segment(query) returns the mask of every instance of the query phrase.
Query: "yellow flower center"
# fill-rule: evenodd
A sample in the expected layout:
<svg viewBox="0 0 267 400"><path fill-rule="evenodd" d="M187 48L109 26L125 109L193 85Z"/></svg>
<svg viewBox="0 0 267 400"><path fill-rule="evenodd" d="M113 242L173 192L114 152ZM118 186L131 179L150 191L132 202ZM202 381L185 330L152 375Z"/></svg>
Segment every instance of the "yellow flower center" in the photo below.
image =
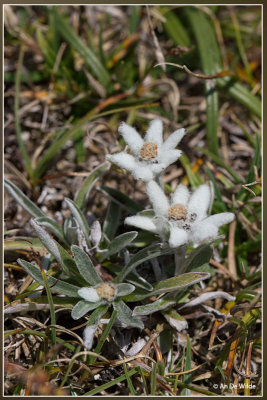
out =
<svg viewBox="0 0 267 400"><path fill-rule="evenodd" d="M115 291L114 287L109 284L102 282L96 289L97 293L101 299L105 299L109 301L111 301L114 299Z"/></svg>
<svg viewBox="0 0 267 400"><path fill-rule="evenodd" d="M158 145L152 142L145 142L140 151L140 157L146 160L151 160L158 156Z"/></svg>
<svg viewBox="0 0 267 400"><path fill-rule="evenodd" d="M187 216L187 209L184 205L180 204L174 204L176 205L172 205L168 210L168 217L175 220L186 220Z"/></svg>

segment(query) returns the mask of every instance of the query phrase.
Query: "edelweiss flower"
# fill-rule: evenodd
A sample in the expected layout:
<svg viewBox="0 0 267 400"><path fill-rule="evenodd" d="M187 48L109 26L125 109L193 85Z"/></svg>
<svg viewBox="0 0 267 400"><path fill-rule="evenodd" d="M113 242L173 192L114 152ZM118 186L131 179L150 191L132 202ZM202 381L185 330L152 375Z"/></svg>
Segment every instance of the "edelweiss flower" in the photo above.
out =
<svg viewBox="0 0 267 400"><path fill-rule="evenodd" d="M151 122L144 139L143 140L134 128L124 123L120 124L119 131L128 145L133 155L123 152L112 155L107 155L106 158L113 163L127 170L133 175L135 179L139 179L147 182L153 179L171 164L177 160L181 155L181 151L176 149L175 148L185 134L185 130L181 129L177 130L170 135L164 143L163 140L163 129L161 120L156 119Z"/></svg>
<svg viewBox="0 0 267 400"><path fill-rule="evenodd" d="M206 215L212 199L212 194L209 186L205 184L199 186L191 196L186 186L180 184L172 195L171 202L169 202L163 191L156 182L152 181L147 184L147 192L154 209L155 215L154 217L139 215L126 218L125 223L140 228L159 234L163 240L168 240L170 246L175 248L189 242L196 244L208 239L217 237L219 227L234 220L234 214L229 212L221 213L210 216Z"/></svg>
<svg viewBox="0 0 267 400"><path fill-rule="evenodd" d="M95 303L99 302L103 304L111 302L116 299L115 298L124 296L129 294L134 291L135 287L132 285L127 283L115 284L103 282L93 287L84 287L78 290L78 295L88 302Z"/></svg>

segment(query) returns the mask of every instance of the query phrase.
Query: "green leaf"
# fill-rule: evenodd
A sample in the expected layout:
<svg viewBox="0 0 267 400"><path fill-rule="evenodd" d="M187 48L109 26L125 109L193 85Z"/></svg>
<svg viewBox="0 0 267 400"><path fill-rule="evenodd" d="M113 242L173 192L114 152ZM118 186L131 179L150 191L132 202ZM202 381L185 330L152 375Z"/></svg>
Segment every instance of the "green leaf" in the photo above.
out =
<svg viewBox="0 0 267 400"><path fill-rule="evenodd" d="M163 310L164 310L172 305L174 305L176 302L172 300L166 300L162 298L154 302L141 306L136 306L133 311L133 315L137 316L140 315L149 315L155 312L157 312Z"/></svg>
<svg viewBox="0 0 267 400"><path fill-rule="evenodd" d="M102 305L102 302L100 301L93 303L91 303L87 301L81 300L74 306L71 313L71 317L76 320L82 317L90 311L93 310Z"/></svg>
<svg viewBox="0 0 267 400"><path fill-rule="evenodd" d="M23 250L30 251L35 250L35 251L40 253L41 254L46 253L46 250L39 238L25 237L15 237L11 239L13 240L6 239L4 242L4 247L5 251L10 251Z"/></svg>
<svg viewBox="0 0 267 400"><path fill-rule="evenodd" d="M161 243L156 243L158 244L153 244L144 249L141 250L133 256L127 265L126 265L115 279L116 282L120 282L124 280L129 273L136 267L140 264L152 258L154 258L164 254L172 253L174 249L170 249L168 246L164 247Z"/></svg>
<svg viewBox="0 0 267 400"><path fill-rule="evenodd" d="M67 204L67 205L76 221L79 227L83 233L87 244L89 248L91 247L90 238L89 240L90 230L88 224L84 215L81 210L75 202L67 198L64 199Z"/></svg>
<svg viewBox="0 0 267 400"><path fill-rule="evenodd" d="M74 259L77 267L81 275L90 285L94 286L102 282L102 280L99 275L98 275L92 262L88 255L80 248L78 246L74 245L71 248L71 250L74 255Z"/></svg>
<svg viewBox="0 0 267 400"><path fill-rule="evenodd" d="M162 293L175 291L181 288L186 287L199 282L206 279L210 277L210 273L200 272L190 272L177 276L173 277L163 281L156 283L154 286L153 292L149 295L153 295Z"/></svg>
<svg viewBox="0 0 267 400"><path fill-rule="evenodd" d="M120 284L116 284L116 297L122 297L127 295L131 293L135 290L135 287L133 285L126 283L118 283Z"/></svg>
<svg viewBox="0 0 267 400"><path fill-rule="evenodd" d="M67 296L76 297L78 296L77 292L80 288L76 286L63 281L62 280L56 279L48 275L47 274L47 279L50 286L50 288L52 292L56 292L67 295ZM32 264L24 260L18 258L18 262L33 279L43 286L45 286L44 283L43 279L42 274L39 268Z"/></svg>
<svg viewBox="0 0 267 400"><path fill-rule="evenodd" d="M186 350L185 365L185 369L186 371L191 369L191 345L189 336L187 333L187 343ZM191 383L191 373L184 375L184 383L188 385L189 384ZM182 392L182 395L187 396L191 396L191 390L186 388L184 388Z"/></svg>
<svg viewBox="0 0 267 400"><path fill-rule="evenodd" d="M52 233L63 243L68 247L69 246L65 238L63 230L55 221L50 218L46 217L38 217L40 218L36 218L36 222L40 225L45 227Z"/></svg>
<svg viewBox="0 0 267 400"><path fill-rule="evenodd" d="M127 232L116 237L108 246L107 250L101 253L100 256L100 261L102 261L114 254L117 253L129 245L136 237L138 233L139 232L133 231L131 232Z"/></svg>
<svg viewBox="0 0 267 400"><path fill-rule="evenodd" d="M204 74L215 74L222 71L222 59L214 27L209 16L201 10L193 7L187 7L186 10L198 44L198 49ZM216 81L209 80L205 80L206 104L206 113L207 117L206 122L207 136L208 150L214 154L218 155L218 93L216 89Z"/></svg>
<svg viewBox="0 0 267 400"><path fill-rule="evenodd" d="M220 78L216 80L217 86L224 91L226 91L230 95L237 101L249 110L259 118L261 118L261 100L250 92L247 88L240 83L234 79L230 77L223 77L225 78Z"/></svg>
<svg viewBox="0 0 267 400"><path fill-rule="evenodd" d="M110 201L108 207L107 212L103 226L103 232L109 240L113 239L115 235L120 223L121 213L121 209L120 205L119 205L113 201Z"/></svg>
<svg viewBox="0 0 267 400"><path fill-rule="evenodd" d="M151 291L153 290L153 286L148 282L141 276L135 271L131 271L127 276L126 280L131 283L132 283L136 286L146 290Z"/></svg>
<svg viewBox="0 0 267 400"><path fill-rule="evenodd" d="M31 219L31 224L35 230L37 235L40 239L41 241L47 249L55 258L62 267L64 270L66 274L71 275L71 273L75 273L76 269L76 266L70 255L68 253L62 246L53 239L51 237L36 221L36 220Z"/></svg>
<svg viewBox="0 0 267 400"><path fill-rule="evenodd" d="M107 173L110 168L110 162L106 162L101 164L93 170L90 173L83 183L81 187L75 197L75 202L78 207L82 209L85 207L86 203L92 189L97 181L106 173Z"/></svg>
<svg viewBox="0 0 267 400"><path fill-rule="evenodd" d="M192 251L188 257L185 261L181 268L181 272L189 272L194 270L199 267L200 267L204 264L210 263L209 262L212 255L213 251L210 245L204 244L202 244Z"/></svg>
<svg viewBox="0 0 267 400"><path fill-rule="evenodd" d="M142 329L144 328L142 321L137 318L133 316L133 313L131 309L121 300L115 300L113 303L114 310L118 311L117 312L117 317L120 321L128 326L136 327Z"/></svg>
<svg viewBox="0 0 267 400"><path fill-rule="evenodd" d="M127 210L130 214L135 214L138 212L143 210L143 207L139 204L134 201L126 195L117 190L107 186L101 186L101 191L108 197L123 208Z"/></svg>
<svg viewBox="0 0 267 400"><path fill-rule="evenodd" d="M196 150L208 156L218 165L222 167L227 171L228 171L230 175L234 178L237 183L244 183L242 178L238 175L226 164L224 162L220 157L211 152L206 149L197 147Z"/></svg>
<svg viewBox="0 0 267 400"><path fill-rule="evenodd" d="M175 14L173 11L169 11L166 13L161 12L166 20L166 21L163 25L163 26L169 37L173 40L176 45L183 46L190 46L190 39L186 30L180 21L180 20ZM164 9L161 10L164 11Z"/></svg>
<svg viewBox="0 0 267 400"><path fill-rule="evenodd" d="M56 25L58 30L61 34L81 56L85 61L87 65L91 68L94 74L99 80L102 84L106 86L110 83L110 76L105 69L97 57L75 32L73 29L59 13L55 10Z"/></svg>
<svg viewBox="0 0 267 400"><path fill-rule="evenodd" d="M192 167L193 169L191 162L187 156L183 153L179 160L182 164L186 171L190 184L193 188L196 188L203 183L202 179L198 173L193 172Z"/></svg>
<svg viewBox="0 0 267 400"><path fill-rule="evenodd" d="M34 217L46 217L44 213L23 193L17 186L7 179L4 179L4 183L5 187L13 198L22 206L24 210L25 210L31 215Z"/></svg>
<svg viewBox="0 0 267 400"><path fill-rule="evenodd" d="M180 331L184 330L182 329L187 329L188 325L186 320L181 315L176 312L177 311L173 309L168 311L162 312L162 313L165 318L170 325L179 332Z"/></svg>
<svg viewBox="0 0 267 400"><path fill-rule="evenodd" d="M137 290L133 293L127 296L124 300L131 301L129 302L135 301L139 301L151 296L157 295L163 293L167 293L175 291L178 291L182 288L192 285L210 277L210 274L206 272L191 272L176 276L163 281L157 283L153 285L153 290L150 292L143 291L141 290Z"/></svg>

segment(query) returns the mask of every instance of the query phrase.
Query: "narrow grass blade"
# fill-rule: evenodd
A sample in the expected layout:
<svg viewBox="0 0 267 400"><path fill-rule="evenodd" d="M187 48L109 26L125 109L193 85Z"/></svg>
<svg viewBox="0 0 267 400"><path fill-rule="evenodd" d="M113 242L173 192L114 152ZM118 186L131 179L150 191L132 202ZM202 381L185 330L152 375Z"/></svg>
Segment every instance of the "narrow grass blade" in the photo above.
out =
<svg viewBox="0 0 267 400"><path fill-rule="evenodd" d="M261 101L258 97L254 95L244 86L235 79L228 76L229 77L225 76L227 77L217 79L216 82L218 87L224 91L226 91L230 95L237 101L249 110L255 115L259 118L261 118Z"/></svg>
<svg viewBox="0 0 267 400"><path fill-rule="evenodd" d="M66 382L74 364L75 360L75 358L72 358L71 362L70 362L66 372L59 386L59 388L62 388ZM78 345L75 350L74 354L72 355L74 355L80 352L81 350L81 345Z"/></svg>
<svg viewBox="0 0 267 400"><path fill-rule="evenodd" d="M199 173L195 173L192 168L192 165L188 157L183 153L179 160L182 164L186 171L187 175L189 181L191 186L194 188L196 188L203 183L201 176L200 177Z"/></svg>
<svg viewBox="0 0 267 400"><path fill-rule="evenodd" d="M103 391L104 390L106 390L111 387L123 381L127 378L125 374L124 374L119 377L98 387L93 389L90 391L82 395L85 396L92 396ZM137 373L138 372L138 368L136 367L129 371L128 372L128 377L133 375Z"/></svg>
<svg viewBox="0 0 267 400"><path fill-rule="evenodd" d="M109 162L105 162L97 167L91 172L90 172L88 176L83 183L81 187L75 197L75 202L80 209L83 209L85 206L90 193L96 182L106 173L107 173L110 168L110 164Z"/></svg>
<svg viewBox="0 0 267 400"><path fill-rule="evenodd" d="M182 24L179 18L173 11L168 11L167 13L163 13L164 9L163 7L161 11L166 21L163 25L164 29L168 35L174 42L176 45L183 46L190 46L191 42L187 32L186 30Z"/></svg>
<svg viewBox="0 0 267 400"><path fill-rule="evenodd" d="M203 153L209 157L218 165L222 167L234 178L237 183L243 183L243 180L227 165L224 162L220 157L206 149L202 148L197 148L195 149Z"/></svg>
<svg viewBox="0 0 267 400"><path fill-rule="evenodd" d="M222 60L214 28L209 17L202 11L193 7L188 7L186 10L198 44L199 53L204 74L212 75L218 73L222 70ZM218 138L217 134L218 126L218 93L216 89L216 81L209 80L205 80L206 102L206 112L207 118L206 122L208 150L214 154L218 155Z"/></svg>
<svg viewBox="0 0 267 400"><path fill-rule="evenodd" d="M186 350L185 365L185 369L186 371L191 369L191 345L189 336L187 333L187 343ZM184 377L184 382L186 385L191 384L191 374L185 374ZM187 396L191 396L191 390L187 388L184 388L182 392L182 395Z"/></svg>
<svg viewBox="0 0 267 400"><path fill-rule="evenodd" d="M136 391L135 390L132 382L131 379L130 375L129 375L127 367L125 363L123 363L123 366L124 370L128 385L131 395L134 396L136 395Z"/></svg>
<svg viewBox="0 0 267 400"><path fill-rule="evenodd" d="M5 177L4 182L5 188L7 189L10 194L16 201L16 202L22 206L24 210L28 212L31 216L36 217L46 217L46 216L29 198L13 183L7 179Z"/></svg>
<svg viewBox="0 0 267 400"><path fill-rule="evenodd" d="M91 68L94 74L104 86L109 85L110 81L110 76L103 66L100 61L97 57L92 51L82 40L75 32L69 24L59 13L55 8L55 16L57 29L68 43L78 52L85 61L87 65Z"/></svg>
<svg viewBox="0 0 267 400"><path fill-rule="evenodd" d="M111 330L117 315L117 311L113 310L112 314L108 323L103 332L101 336L94 351L94 353L100 354L100 352ZM95 358L96 357L90 357L89 362L91 364L94 362Z"/></svg>
<svg viewBox="0 0 267 400"><path fill-rule="evenodd" d="M53 301L53 299L48 281L47 277L44 270L42 268L41 272L44 283L50 308L51 321L51 325L56 325L55 308ZM52 341L52 345L55 345L56 343L56 330L55 328L51 328Z"/></svg>
<svg viewBox="0 0 267 400"><path fill-rule="evenodd" d="M15 122L16 134L20 151L24 160L26 169L29 176L31 179L33 176L33 171L30 159L26 148L23 141L21 133L21 128L19 118L19 107L20 91L20 87L21 71L24 55L24 45L21 45L19 52L19 57L17 65L17 69L15 77L15 93L14 106Z"/></svg>
<svg viewBox="0 0 267 400"><path fill-rule="evenodd" d="M153 363L152 372L151 370L150 379L150 393L153 397L156 394L157 380L156 381L157 367L157 363Z"/></svg>

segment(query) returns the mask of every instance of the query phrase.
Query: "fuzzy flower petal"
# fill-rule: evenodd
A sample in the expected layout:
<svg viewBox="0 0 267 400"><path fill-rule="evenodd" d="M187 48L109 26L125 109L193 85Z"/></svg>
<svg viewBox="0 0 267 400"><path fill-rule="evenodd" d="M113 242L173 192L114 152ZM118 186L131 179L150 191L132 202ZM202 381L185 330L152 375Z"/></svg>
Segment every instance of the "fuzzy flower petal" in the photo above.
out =
<svg viewBox="0 0 267 400"><path fill-rule="evenodd" d="M199 186L191 196L191 197L188 204L188 211L192 213L196 213L197 215L197 221L200 220L204 219L207 215L207 211L211 200L211 196L210 187L204 184Z"/></svg>
<svg viewBox="0 0 267 400"><path fill-rule="evenodd" d="M193 230L192 231L191 238L194 243L202 242L203 241L210 238L215 238L218 234L218 227L211 223L207 222L207 218L206 220L200 222L196 224L195 225Z"/></svg>
<svg viewBox="0 0 267 400"><path fill-rule="evenodd" d="M93 341L98 325L96 324L94 325L90 325L85 328L83 333L84 345L89 351L92 348L93 342Z"/></svg>
<svg viewBox="0 0 267 400"><path fill-rule="evenodd" d="M147 185L147 193L153 206L154 212L155 210L156 215L163 216L167 216L169 205L169 204L168 200L163 191L158 184L154 181L150 181Z"/></svg>
<svg viewBox="0 0 267 400"><path fill-rule="evenodd" d="M183 128L177 130L170 135L163 144L162 147L162 151L168 151L174 149L181 140L185 134L185 129Z"/></svg>
<svg viewBox="0 0 267 400"><path fill-rule="evenodd" d="M100 298L96 290L92 287L84 287L78 290L78 295L84 299L85 300L89 302L96 302L100 300Z"/></svg>
<svg viewBox="0 0 267 400"><path fill-rule="evenodd" d="M129 146L134 155L138 155L140 150L142 147L144 143L143 139L141 137L135 129L127 124L123 122L124 123L121 123L118 129L120 133L123 137L125 141Z"/></svg>
<svg viewBox="0 0 267 400"><path fill-rule="evenodd" d="M189 198L189 191L187 187L185 185L181 184L179 184L172 196L172 204L182 204L186 206L188 202Z"/></svg>
<svg viewBox="0 0 267 400"><path fill-rule="evenodd" d="M161 152L161 153L159 157L159 162L163 163L165 166L165 168L179 159L179 158L182 154L182 151L178 150L170 150L166 152Z"/></svg>
<svg viewBox="0 0 267 400"><path fill-rule="evenodd" d="M157 228L152 219L144 216L133 216L131 217L127 217L125 220L125 224L131 225L141 229L147 230L152 232L155 233L157 232Z"/></svg>
<svg viewBox="0 0 267 400"><path fill-rule="evenodd" d="M147 166L142 166L142 164L140 163L138 164L137 162L135 169L131 171L131 172L133 176L136 180L141 180L145 182L147 182L153 179L153 172L150 167L149 169ZM126 170L126 167L125 168Z"/></svg>
<svg viewBox="0 0 267 400"><path fill-rule="evenodd" d="M224 212L224 213L215 214L206 218L205 221L205 222L210 223L214 225L219 228L220 227L233 221L235 217L236 216L232 213L228 212Z"/></svg>
<svg viewBox="0 0 267 400"><path fill-rule="evenodd" d="M163 129L162 122L160 119L156 119L152 121L151 121L150 125L145 136L145 142L151 142L156 143L159 147L162 145L163 139L162 133Z"/></svg>
<svg viewBox="0 0 267 400"><path fill-rule="evenodd" d="M179 227L172 226L170 232L169 243L170 247L176 248L184 244L188 241L188 233L182 229L178 228Z"/></svg>
<svg viewBox="0 0 267 400"><path fill-rule="evenodd" d="M109 161L115 164L121 168L123 168L131 172L135 170L137 165L136 162L135 158L131 155L125 152L121 152L113 155L107 155L106 158Z"/></svg>

